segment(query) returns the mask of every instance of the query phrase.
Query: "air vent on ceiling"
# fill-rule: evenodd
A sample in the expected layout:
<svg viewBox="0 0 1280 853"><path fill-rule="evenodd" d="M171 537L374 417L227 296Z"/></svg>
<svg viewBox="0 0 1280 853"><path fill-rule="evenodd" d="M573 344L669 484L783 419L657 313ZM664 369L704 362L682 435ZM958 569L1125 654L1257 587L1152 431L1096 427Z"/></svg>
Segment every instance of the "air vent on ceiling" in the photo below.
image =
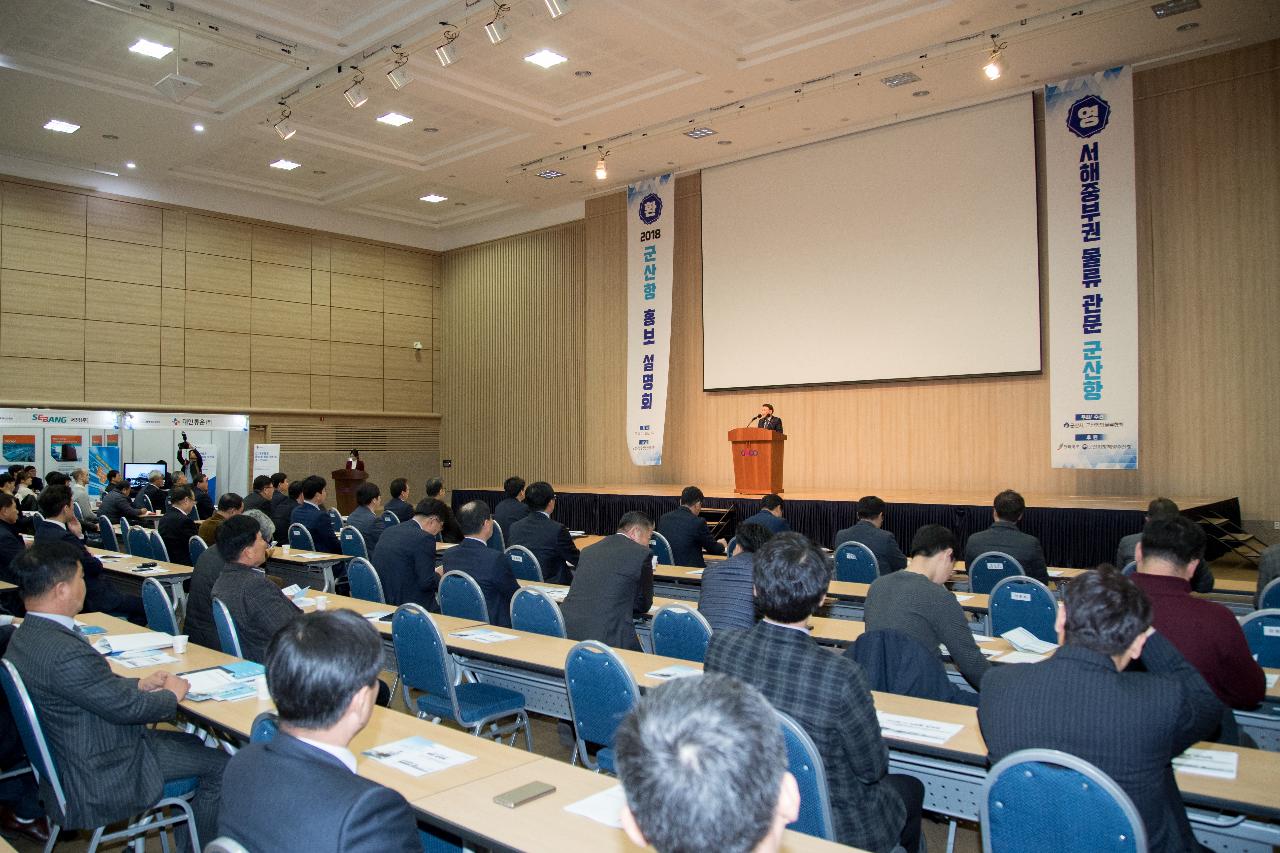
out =
<svg viewBox="0 0 1280 853"><path fill-rule="evenodd" d="M174 102L181 103L191 96L201 85L199 81L176 73L170 73L153 85L156 89Z"/></svg>
<svg viewBox="0 0 1280 853"><path fill-rule="evenodd" d="M693 139L701 139L717 133L714 129L707 127L697 127L686 132L685 135Z"/></svg>
<svg viewBox="0 0 1280 853"><path fill-rule="evenodd" d="M885 85L891 88L894 88L911 83L919 82L921 78L913 72L905 72L884 78L880 81Z"/></svg>
<svg viewBox="0 0 1280 853"><path fill-rule="evenodd" d="M1175 15L1196 10L1201 8L1200 0L1165 0L1167 1L1150 6L1157 19L1163 19Z"/></svg>
<svg viewBox="0 0 1280 853"><path fill-rule="evenodd" d="M538 176L545 179L554 179L563 176L565 173L552 169L546 169L536 172Z"/></svg>

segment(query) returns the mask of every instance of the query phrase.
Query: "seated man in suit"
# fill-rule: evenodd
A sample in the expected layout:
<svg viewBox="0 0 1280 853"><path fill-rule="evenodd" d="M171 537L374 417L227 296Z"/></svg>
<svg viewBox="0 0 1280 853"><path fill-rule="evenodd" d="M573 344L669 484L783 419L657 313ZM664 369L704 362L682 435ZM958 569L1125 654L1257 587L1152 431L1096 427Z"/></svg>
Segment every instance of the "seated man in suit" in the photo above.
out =
<svg viewBox="0 0 1280 853"><path fill-rule="evenodd" d="M270 515L270 509L275 492L275 488L270 477L266 475L260 475L254 478L252 485L252 492L244 498L244 509L259 509Z"/></svg>
<svg viewBox="0 0 1280 853"><path fill-rule="evenodd" d="M738 628L743 629L751 628L757 621L753 584L753 567L755 554L773 535L768 529L756 523L745 523L738 526L735 537L734 553L726 560L713 562L703 573L698 609L715 631Z"/></svg>
<svg viewBox="0 0 1280 853"><path fill-rule="evenodd" d="M1225 710L1200 675L1151 624L1151 607L1143 592L1115 569L1085 572L1065 587L1056 622L1061 649L1041 663L1000 666L985 678L977 715L992 763L1017 750L1039 747L1063 751L1092 763L1114 780L1131 798L1146 827L1149 851L1164 853L1200 850L1190 827L1170 761L1194 743L1214 735ZM1145 671L1125 668L1139 658Z"/></svg>
<svg viewBox="0 0 1280 853"><path fill-rule="evenodd" d="M301 611L260 568L265 561L268 546L257 521L242 514L224 522L218 532L216 546L225 564L212 586L211 596L225 604L235 626L245 659L263 663L267 644L277 631L297 618Z"/></svg>
<svg viewBox="0 0 1280 853"><path fill-rule="evenodd" d="M420 853L422 847L413 813L401 794L356 774L357 758L348 748L351 741L369 722L375 704L384 652L377 632L367 621L347 609L304 615L274 637L266 652L267 683L278 714L279 731L270 741L246 745L231 759L226 768L224 805L219 818L219 832L253 851L307 851L311 853ZM271 808L263 808L263 792L270 792Z"/></svg>
<svg viewBox="0 0 1280 853"><path fill-rule="evenodd" d="M27 548L18 523L20 516L16 500L12 495L0 492L0 580L16 584L16 580L10 569L11 561Z"/></svg>
<svg viewBox="0 0 1280 853"><path fill-rule="evenodd" d="M1014 490L1006 490L995 496L993 511L994 523L987 530L971 535L965 544L965 563L971 568L974 560L983 553L994 551L1003 553L1017 560L1026 575L1047 584L1049 583L1045 558L1038 538L1018 530L1018 524L1024 513L1026 505L1022 496Z"/></svg>
<svg viewBox="0 0 1280 853"><path fill-rule="evenodd" d="M604 538L583 550L568 593L561 606L568 638L575 640L596 640L617 648L641 650L632 620L638 615L647 613L653 603L653 566L656 559L648 546L653 530L653 521L642 512L632 511L623 514L616 535Z"/></svg>
<svg viewBox="0 0 1280 853"><path fill-rule="evenodd" d="M73 500L80 509L82 523L87 531L98 532L98 520L88 490L89 475L87 470L83 468L77 468L72 472L69 486L72 492Z"/></svg>
<svg viewBox="0 0 1280 853"><path fill-rule="evenodd" d="M501 529L506 543L510 545L510 538L514 523L528 516L531 511L525 501L525 480L517 476L513 476L506 479L503 486L505 496L494 509L494 519Z"/></svg>
<svg viewBox="0 0 1280 853"><path fill-rule="evenodd" d="M293 511L290 519L291 523L302 524L308 530L317 551L335 554L341 554L341 548L330 517L324 506L327 495L327 480L317 475L311 475L302 481L302 494L303 500Z"/></svg>
<svg viewBox="0 0 1280 853"><path fill-rule="evenodd" d="M990 665L977 645L965 614L958 600L945 585L952 575L958 544L952 531L942 525L928 524L916 531L911 544L911 561L903 571L881 576L872 583L864 607L864 619L867 631L887 629L895 630L913 638L934 655L940 655L939 646L944 644L956 666L970 686L977 690Z"/></svg>
<svg viewBox="0 0 1280 853"><path fill-rule="evenodd" d="M157 530L165 546L170 562L185 565L192 565L189 551L189 539L199 533L199 527L190 515L195 506L195 495L189 486L175 486L171 493L173 501L157 524Z"/></svg>
<svg viewBox="0 0 1280 853"><path fill-rule="evenodd" d="M142 516L142 511L133 505L131 498L132 486L128 481L121 480L115 488L111 488L103 494L98 510L99 516L105 516L112 525L119 525L121 518L125 518L131 521L138 519Z"/></svg>
<svg viewBox="0 0 1280 853"><path fill-rule="evenodd" d="M222 774L228 757L219 750L206 747L194 735L149 728L149 724L173 720L178 706L190 687L186 680L161 670L140 679L115 676L106 660L77 631L73 621L84 605L85 582L77 548L62 542L41 542L13 561L28 614L10 642L5 657L21 674L36 708L67 796L67 813L61 814L47 778L40 783L48 816L65 829L90 828L127 819L159 800L165 782L195 775L199 780L192 805L201 839L215 837Z"/></svg>
<svg viewBox="0 0 1280 853"><path fill-rule="evenodd" d="M1239 623L1231 611L1221 604L1192 596L1190 580L1203 557L1206 539L1200 525L1180 515L1162 515L1148 522L1137 547L1138 569L1131 579L1151 603L1154 627L1198 670L1220 701L1233 709L1252 710L1263 701L1266 689L1264 672L1252 655ZM1235 728L1234 716L1223 721L1230 730ZM1231 730L1226 739L1235 742L1238 738Z"/></svg>
<svg viewBox="0 0 1280 853"><path fill-rule="evenodd" d="M838 548L843 543L849 541L857 542L869 548L877 560L879 573L884 574L899 571L907 566L907 558L901 551L893 534L883 529L886 504L882 499L876 496L866 496L858 500L856 511L858 520L853 526L840 530L836 535L834 547Z"/></svg>
<svg viewBox="0 0 1280 853"><path fill-rule="evenodd" d="M445 490L443 481L438 478L429 479L425 486L426 497L438 500L444 505L447 513L444 519L444 527L441 533L441 540L447 543L456 544L462 540L463 534L445 497Z"/></svg>
<svg viewBox="0 0 1280 853"><path fill-rule="evenodd" d="M1261 607L1261 597L1268 584L1280 576L1280 544L1270 546L1264 550L1259 563L1257 587L1255 606Z"/></svg>
<svg viewBox="0 0 1280 853"><path fill-rule="evenodd" d="M443 572L460 571L472 577L479 585L484 595L490 624L503 627L511 627L510 610L511 598L520 587L503 554L488 545L493 532L493 522L487 505L482 501L473 501L460 508L456 518L464 536L461 544L445 551L443 555Z"/></svg>
<svg viewBox="0 0 1280 853"><path fill-rule="evenodd" d="M245 501L232 491L219 496L218 507L214 514L199 525L198 535L207 545L211 546L215 544L217 531L224 521L244 511Z"/></svg>
<svg viewBox="0 0 1280 853"><path fill-rule="evenodd" d="M569 584L573 577L573 566L579 559L579 550L573 541L567 527L551 519L556 503L554 488L548 483L539 480L526 488L526 500L531 510L528 516L513 524L507 545L521 545L529 549L538 560L545 580L550 583Z"/></svg>
<svg viewBox="0 0 1280 853"><path fill-rule="evenodd" d="M799 816L800 794L795 779L788 770L787 753L774 710L754 687L723 675L709 674L699 678L678 679L649 690L619 726L616 736L616 765L626 798L621 818L624 830L639 848L651 845L660 853L677 850L728 850L770 853L779 849L786 826Z"/></svg>
<svg viewBox="0 0 1280 853"><path fill-rule="evenodd" d="M134 505L140 509L159 512L164 510L166 506L166 493L163 487L166 475L159 470L154 470L148 473L148 482L142 486L134 497Z"/></svg>
<svg viewBox="0 0 1280 853"><path fill-rule="evenodd" d="M1118 545L1115 566L1122 569L1132 562L1137 562L1136 549L1144 533L1140 531L1122 538ZM1215 578L1208 562L1201 558L1190 581L1192 592L1211 594L1215 585ZM1160 497L1151 501L1144 519L1144 525L1156 517L1175 517L1180 515L1179 507L1175 502L1167 498Z"/></svg>
<svg viewBox="0 0 1280 853"><path fill-rule="evenodd" d="M32 473L24 468L19 468L14 474L16 485L14 496L18 501L20 509L26 513L37 509L37 492L32 487Z"/></svg>
<svg viewBox="0 0 1280 853"><path fill-rule="evenodd" d="M657 531L666 538L671 548L673 565L700 568L705 568L703 553L722 556L725 552L726 542L714 540L706 523L700 516L704 499L704 493L696 486L688 486L682 490L679 507L662 515L657 524Z"/></svg>
<svg viewBox="0 0 1280 853"><path fill-rule="evenodd" d="M433 612L439 612L436 597L441 572L435 565L436 536L442 528L443 503L425 498L418 505L408 521L392 525L385 529L372 556L371 561L380 579L387 604L397 606L407 603L416 603Z"/></svg>
<svg viewBox="0 0 1280 853"><path fill-rule="evenodd" d="M212 612L213 587L227 563L216 546L216 536L214 543L203 551L196 561L187 598L183 630L188 636L191 643L218 650L220 645ZM245 518L251 518L259 525L263 539L269 542L274 532L274 526L268 517L259 510L239 514Z"/></svg>
<svg viewBox="0 0 1280 853"><path fill-rule="evenodd" d="M288 543L288 528L291 522L293 511L303 503L303 480L290 482L285 488L285 497L280 501L273 503L272 518L275 528L275 542L282 545Z"/></svg>
<svg viewBox="0 0 1280 853"><path fill-rule="evenodd" d="M913 852L919 845L923 785L915 778L888 774L888 755L864 671L851 658L831 654L810 636L807 620L824 600L832 575L831 563L809 539L795 532L776 535L757 551L754 566L756 596L765 618L749 630L713 632L706 656L705 670L730 675L756 687L775 708L793 717L814 740L826 767L836 842L885 853L899 844Z"/></svg>
<svg viewBox="0 0 1280 853"><path fill-rule="evenodd" d="M363 537L368 555L372 555L386 526L381 517L382 511L381 492L377 485L367 481L358 486L355 494L357 505L345 522L359 531Z"/></svg>
<svg viewBox="0 0 1280 853"><path fill-rule="evenodd" d="M401 522L406 522L415 515L415 506L409 502L409 490L408 481L404 478L397 478L392 480L389 489L391 499L385 504L385 509L394 513Z"/></svg>
<svg viewBox="0 0 1280 853"><path fill-rule="evenodd" d="M62 541L77 549L84 573L86 589L85 608L86 612L104 612L127 619L137 624L145 624L145 613L140 598L120 593L105 577L102 563L87 550L82 529L75 518L69 489L64 486L49 486L40 495L39 508L44 518L36 521L34 537L37 542Z"/></svg>
<svg viewBox="0 0 1280 853"><path fill-rule="evenodd" d="M748 518L745 523L752 523L764 525L772 533L776 534L790 531L790 527L783 517L783 501L777 494L765 494L761 500L761 509L754 515Z"/></svg>
<svg viewBox="0 0 1280 853"><path fill-rule="evenodd" d="M215 511L215 505L209 493L209 478L201 472L197 472L192 476L191 487L196 497L195 517L200 520L205 520L211 517Z"/></svg>
<svg viewBox="0 0 1280 853"><path fill-rule="evenodd" d="M782 420L774 415L774 408L770 403L763 403L759 409L757 427L772 430L778 432L783 432Z"/></svg>

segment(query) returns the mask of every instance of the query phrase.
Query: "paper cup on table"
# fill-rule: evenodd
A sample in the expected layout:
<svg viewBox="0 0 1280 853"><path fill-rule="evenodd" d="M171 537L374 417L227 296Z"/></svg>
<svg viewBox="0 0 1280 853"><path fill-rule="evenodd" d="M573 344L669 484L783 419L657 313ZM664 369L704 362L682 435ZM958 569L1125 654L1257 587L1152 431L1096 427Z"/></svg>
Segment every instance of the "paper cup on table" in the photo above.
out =
<svg viewBox="0 0 1280 853"><path fill-rule="evenodd" d="M174 635L172 642L172 649L175 654L185 654L188 644L188 635Z"/></svg>
<svg viewBox="0 0 1280 853"><path fill-rule="evenodd" d="M289 544L285 544L280 547L283 555L289 555L291 549Z"/></svg>
<svg viewBox="0 0 1280 853"><path fill-rule="evenodd" d="M269 701L271 698L267 682L266 675L257 677L256 681L257 699L265 701Z"/></svg>
<svg viewBox="0 0 1280 853"><path fill-rule="evenodd" d="M328 602L327 596L316 596L315 603L315 609L318 611L323 611L327 610Z"/></svg>

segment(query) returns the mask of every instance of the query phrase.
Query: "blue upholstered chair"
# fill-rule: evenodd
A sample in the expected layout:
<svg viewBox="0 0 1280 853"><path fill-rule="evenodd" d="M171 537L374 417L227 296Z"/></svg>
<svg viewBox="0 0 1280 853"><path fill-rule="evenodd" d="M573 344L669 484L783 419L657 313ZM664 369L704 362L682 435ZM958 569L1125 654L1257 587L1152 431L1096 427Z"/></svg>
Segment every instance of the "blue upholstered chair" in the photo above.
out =
<svg viewBox="0 0 1280 853"><path fill-rule="evenodd" d="M970 580L970 591L979 594L989 594L997 582L1007 577L1025 575L1024 569L1018 561L1010 555L999 552L992 551L982 553L967 567Z"/></svg>
<svg viewBox="0 0 1280 853"><path fill-rule="evenodd" d="M315 551L314 541L309 530L303 524L297 523L291 523L288 528L288 541L292 549L304 551Z"/></svg>
<svg viewBox="0 0 1280 853"><path fill-rule="evenodd" d="M834 827L828 785L822 758L814 741L794 719L783 713L777 712L787 752L788 769L796 780L800 794L800 810L796 820L788 825L789 829L830 841L834 841Z"/></svg>
<svg viewBox="0 0 1280 853"><path fill-rule="evenodd" d="M275 712L266 711L257 715L250 726L250 741L255 743L272 741L278 731L278 716Z"/></svg>
<svg viewBox="0 0 1280 853"><path fill-rule="evenodd" d="M586 768L596 771L615 772L613 743L617 727L638 701L638 688L629 670L613 649L597 641L589 640L575 644L566 656L565 673L572 722L575 733L574 763L580 760ZM589 743L600 746L593 760L588 751Z"/></svg>
<svg viewBox="0 0 1280 853"><path fill-rule="evenodd" d="M110 520L107 516L101 516L99 526L99 535L101 542L102 548L109 551L119 552L122 550L120 545L117 540L115 531Z"/></svg>
<svg viewBox="0 0 1280 853"><path fill-rule="evenodd" d="M153 529L148 531L150 542L152 558L164 562L171 562L168 554L167 547L157 530Z"/></svg>
<svg viewBox="0 0 1280 853"><path fill-rule="evenodd" d="M338 533L341 551L346 556L368 559L370 556L366 542L360 530L350 525L344 525Z"/></svg>
<svg viewBox="0 0 1280 853"><path fill-rule="evenodd" d="M681 604L668 604L659 609L652 619L651 631L653 654L703 663L712 631L711 626L697 609Z"/></svg>
<svg viewBox="0 0 1280 853"><path fill-rule="evenodd" d="M180 633L172 602L162 584L154 578L146 578L143 582L141 590L145 614L148 628L153 631L174 635Z"/></svg>
<svg viewBox="0 0 1280 853"><path fill-rule="evenodd" d="M655 530L651 533L650 548L656 558L659 565L674 565L674 559L673 552L669 542L664 535Z"/></svg>
<svg viewBox="0 0 1280 853"><path fill-rule="evenodd" d="M399 518L392 510L384 510L381 516L385 526L388 526L396 524L400 522Z"/></svg>
<svg viewBox="0 0 1280 853"><path fill-rule="evenodd" d="M492 532L487 542L488 546L500 552L505 552L505 537L500 525L494 520L492 526Z"/></svg>
<svg viewBox="0 0 1280 853"><path fill-rule="evenodd" d="M350 593L353 598L379 603L385 603L385 597L380 578L371 564L366 558L356 557L347 562L347 579L350 586Z"/></svg>
<svg viewBox="0 0 1280 853"><path fill-rule="evenodd" d="M188 546L191 563L194 566L200 557L209 546L197 535L189 538Z"/></svg>
<svg viewBox="0 0 1280 853"><path fill-rule="evenodd" d="M215 597L212 601L213 616L221 650L226 654L240 658L244 656L234 621L229 612L224 602Z"/></svg>
<svg viewBox="0 0 1280 853"><path fill-rule="evenodd" d="M151 539L149 533L145 528L134 526L129 529L129 537L130 553L134 556L146 560L156 559L153 553Z"/></svg>
<svg viewBox="0 0 1280 853"><path fill-rule="evenodd" d="M1259 598L1258 605L1260 609L1280 609L1280 576L1269 582L1264 588Z"/></svg>
<svg viewBox="0 0 1280 853"><path fill-rule="evenodd" d="M343 526L343 519L341 514L336 508L330 507L326 511L335 534L339 532Z"/></svg>
<svg viewBox="0 0 1280 853"><path fill-rule="evenodd" d="M1265 609L1255 611L1244 618L1241 623L1249 648L1259 665L1266 668L1280 667L1280 609Z"/></svg>
<svg viewBox="0 0 1280 853"><path fill-rule="evenodd" d="M527 547L519 545L514 545L507 547L504 553L513 575L518 579L541 583L544 579L542 570L538 559Z"/></svg>
<svg viewBox="0 0 1280 853"><path fill-rule="evenodd" d="M878 561L871 550L865 544L850 541L842 543L836 548L834 556L835 568L835 580L848 582L873 583L879 575Z"/></svg>
<svg viewBox="0 0 1280 853"><path fill-rule="evenodd" d="M1057 603L1053 593L1042 583L1034 578L1019 575L1004 578L995 584L990 594L989 610L992 635L999 636L1015 627L1023 627L1039 639L1053 643L1058 643L1056 628Z"/></svg>
<svg viewBox="0 0 1280 853"><path fill-rule="evenodd" d="M438 587L437 598L441 612L444 615L487 623L489 616L483 592L476 580L466 573L459 571L451 571L444 574Z"/></svg>
<svg viewBox="0 0 1280 853"><path fill-rule="evenodd" d="M558 604L541 590L525 587L518 590L513 596L510 605L512 629L561 638L567 638L565 624Z"/></svg>

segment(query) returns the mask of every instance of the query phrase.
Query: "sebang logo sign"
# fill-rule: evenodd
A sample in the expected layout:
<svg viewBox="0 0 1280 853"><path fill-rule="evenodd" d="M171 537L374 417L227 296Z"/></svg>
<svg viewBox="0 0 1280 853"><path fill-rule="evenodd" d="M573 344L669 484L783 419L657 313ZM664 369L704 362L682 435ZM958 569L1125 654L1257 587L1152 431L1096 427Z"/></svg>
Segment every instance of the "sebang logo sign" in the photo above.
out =
<svg viewBox="0 0 1280 853"><path fill-rule="evenodd" d="M51 416L37 413L33 413L31 417L34 422L45 424L85 424L89 423L89 418L85 417Z"/></svg>

